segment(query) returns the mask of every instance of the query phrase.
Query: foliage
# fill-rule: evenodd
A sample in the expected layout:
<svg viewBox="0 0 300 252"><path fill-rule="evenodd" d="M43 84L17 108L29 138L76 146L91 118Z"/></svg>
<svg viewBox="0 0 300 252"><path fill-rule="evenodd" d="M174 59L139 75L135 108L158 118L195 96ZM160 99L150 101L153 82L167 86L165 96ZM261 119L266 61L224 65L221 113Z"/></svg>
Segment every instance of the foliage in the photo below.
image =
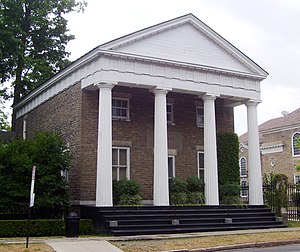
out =
<svg viewBox="0 0 300 252"><path fill-rule="evenodd" d="M65 229L65 221L62 219L39 219L35 220L31 220L30 225L30 236L60 236L66 234ZM0 220L0 237L22 237L27 236L27 220ZM81 219L79 225L79 234L84 235L93 234L92 220L88 219Z"/></svg>
<svg viewBox="0 0 300 252"><path fill-rule="evenodd" d="M279 174L271 173L269 174L264 174L263 180L264 186L264 198L265 204L266 204L273 208L274 211L277 215L281 215L281 208L285 208L287 209L288 200L287 196L288 178L285 174Z"/></svg>
<svg viewBox="0 0 300 252"><path fill-rule="evenodd" d="M300 137L298 137L296 144L297 148L299 148L300 150ZM298 164L294 167L296 167L297 172L300 172L300 164L298 161Z"/></svg>
<svg viewBox="0 0 300 252"><path fill-rule="evenodd" d="M238 137L235 133L227 132L223 132L218 134L217 152L218 158L218 170L220 202L222 204L239 204L240 184L240 179L239 156L239 142Z"/></svg>
<svg viewBox="0 0 300 252"><path fill-rule="evenodd" d="M191 191L193 192L188 193L187 196L187 203L191 205L201 205L205 204L205 198L203 192Z"/></svg>
<svg viewBox="0 0 300 252"><path fill-rule="evenodd" d="M8 120L8 114L4 112L4 107L5 109L3 97L4 93L5 92L0 90L0 130L10 131L8 130L10 130L10 126Z"/></svg>
<svg viewBox="0 0 300 252"><path fill-rule="evenodd" d="M240 185L238 184L228 184L224 185L220 185L220 200L221 204L228 205L230 205L241 204L240 193Z"/></svg>
<svg viewBox="0 0 300 252"><path fill-rule="evenodd" d="M134 180L128 180L124 179L119 181L115 180L113 182L113 199L114 205L139 205L140 203L141 198L139 194L140 192L140 185L138 181Z"/></svg>
<svg viewBox="0 0 300 252"><path fill-rule="evenodd" d="M186 193L187 191L187 185L186 181L183 180L175 177L169 179L169 192L170 194L175 193Z"/></svg>
<svg viewBox="0 0 300 252"><path fill-rule="evenodd" d="M169 194L170 201L172 205L198 205L203 204L205 203L204 190L204 182L203 180L193 176L189 177L185 180L184 180L177 178L170 178L169 181Z"/></svg>
<svg viewBox="0 0 300 252"><path fill-rule="evenodd" d="M85 1L80 2L75 0L48 0L44 1L40 0L1 0L0 5L0 82L13 81L14 89L14 103L18 102L20 98L28 93L46 80L51 76L66 66L69 62L67 59L70 53L66 52L65 48L68 42L74 39L73 35L68 34L67 21L63 15L75 11L82 11L86 5Z"/></svg>
<svg viewBox="0 0 300 252"><path fill-rule="evenodd" d="M187 186L187 190L190 192L203 192L204 190L204 182L203 180L198 178L199 177L191 176L186 179Z"/></svg>
<svg viewBox="0 0 300 252"><path fill-rule="evenodd" d="M139 194L131 195L126 194L122 194L120 197L118 204L118 205L129 206L137 205L141 205L141 196Z"/></svg>
<svg viewBox="0 0 300 252"><path fill-rule="evenodd" d="M5 211L16 212L20 207L28 205L31 179L31 173L33 165L37 166L35 182L35 201L34 212L37 216L44 217L52 216L50 217L61 216L62 212L69 204L69 200L67 190L67 183L62 175L62 171L67 170L70 164L71 158L66 146L59 135L56 133L45 132L47 133L39 133L32 139L16 139L10 143L0 145L0 192L1 196L0 201L0 209L4 209Z"/></svg>

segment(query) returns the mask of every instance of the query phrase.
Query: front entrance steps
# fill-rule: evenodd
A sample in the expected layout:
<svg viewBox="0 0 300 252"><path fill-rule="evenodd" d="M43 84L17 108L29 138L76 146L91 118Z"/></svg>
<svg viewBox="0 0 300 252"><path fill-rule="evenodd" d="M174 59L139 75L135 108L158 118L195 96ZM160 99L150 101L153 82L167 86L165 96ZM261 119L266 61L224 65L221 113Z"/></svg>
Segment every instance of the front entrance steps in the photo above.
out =
<svg viewBox="0 0 300 252"><path fill-rule="evenodd" d="M120 206L112 207L103 207L81 206L81 218L89 218L93 219L93 224L96 231L101 232L106 232L116 236L131 235L159 234L197 232L248 229L271 228L286 227L280 218L276 218L269 208L265 206L147 206L125 207Z"/></svg>

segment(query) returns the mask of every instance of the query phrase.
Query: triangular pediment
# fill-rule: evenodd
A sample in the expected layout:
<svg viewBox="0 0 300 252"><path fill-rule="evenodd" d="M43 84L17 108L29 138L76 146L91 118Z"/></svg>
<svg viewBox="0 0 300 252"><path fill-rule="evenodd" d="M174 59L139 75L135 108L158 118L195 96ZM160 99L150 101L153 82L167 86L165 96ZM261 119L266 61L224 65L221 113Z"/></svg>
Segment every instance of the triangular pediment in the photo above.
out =
<svg viewBox="0 0 300 252"><path fill-rule="evenodd" d="M267 73L254 62L223 38L191 14L189 14L145 29L128 35L98 47L99 49L110 50L117 52L156 58L174 61L205 66L232 71L267 76Z"/></svg>

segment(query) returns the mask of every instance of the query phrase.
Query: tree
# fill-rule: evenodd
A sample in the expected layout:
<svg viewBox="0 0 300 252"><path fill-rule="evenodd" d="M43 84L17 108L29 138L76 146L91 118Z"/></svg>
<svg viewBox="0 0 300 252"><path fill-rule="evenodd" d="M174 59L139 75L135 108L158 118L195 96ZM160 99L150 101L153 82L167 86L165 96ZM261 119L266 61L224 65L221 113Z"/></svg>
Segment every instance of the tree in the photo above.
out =
<svg viewBox="0 0 300 252"><path fill-rule="evenodd" d="M239 158L239 142L238 137L235 133L227 132L220 132L217 137L218 141L217 144L218 166L219 189L220 193L220 198L221 204L238 204L240 200L239 193L240 195L240 181Z"/></svg>
<svg viewBox="0 0 300 252"><path fill-rule="evenodd" d="M62 139L57 133L45 132L47 133L39 133L32 139L16 139L10 143L0 144L0 196L0 210L12 212L16 212L23 208L27 210L29 202L29 196L31 177L31 171L34 164L37 168L36 175L35 192L36 196L34 209L36 214L40 217L54 217L61 216L64 209L69 203L67 182L64 176L64 172L69 169L71 158L67 148Z"/></svg>
<svg viewBox="0 0 300 252"><path fill-rule="evenodd" d="M67 21L64 17L65 14L75 11L83 11L86 4L84 0L80 2L73 0L0 0L0 78L1 84L7 81L12 81L14 89L13 96L14 104L18 102L22 97L66 66L70 62L66 59L70 54L65 49L68 42L74 39L73 35L68 34Z"/></svg>
<svg viewBox="0 0 300 252"><path fill-rule="evenodd" d="M8 117L7 113L4 112L4 102L3 98L2 98L4 94L2 93L5 93L0 91L0 130L4 130L8 131L10 130L10 126L8 121Z"/></svg>

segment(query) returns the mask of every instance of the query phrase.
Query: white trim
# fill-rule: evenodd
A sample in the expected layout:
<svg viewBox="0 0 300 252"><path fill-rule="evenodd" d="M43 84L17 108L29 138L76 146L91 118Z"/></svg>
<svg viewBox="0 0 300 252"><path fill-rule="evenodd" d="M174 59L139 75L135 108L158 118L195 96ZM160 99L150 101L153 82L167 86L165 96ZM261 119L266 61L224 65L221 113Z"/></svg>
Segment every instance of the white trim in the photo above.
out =
<svg viewBox="0 0 300 252"><path fill-rule="evenodd" d="M283 152L283 148L284 144L277 144L277 145L261 146L260 148L262 155L266 154L270 154L275 153Z"/></svg>
<svg viewBox="0 0 300 252"><path fill-rule="evenodd" d="M262 130L259 132L262 134L269 134L281 132L285 131L298 129L300 128L300 124L295 124L293 125L289 125L281 127L274 128L270 129Z"/></svg>
<svg viewBox="0 0 300 252"><path fill-rule="evenodd" d="M170 125L175 125L174 118L174 103L172 102L167 102L166 106L167 120L167 124ZM171 109L171 112L168 112L167 107L168 109L168 105ZM170 115L171 119L172 120L168 120L168 115Z"/></svg>
<svg viewBox="0 0 300 252"><path fill-rule="evenodd" d="M189 23L193 25L197 29L211 39L225 50L235 58L243 64L249 68L265 78L267 77L268 73L234 46L204 23L192 14L188 14L162 23L161 23L139 31L132 33L128 35L104 44L99 46L98 48L109 50L117 48L126 44L133 43L138 40L152 35L158 33L171 29L174 27Z"/></svg>
<svg viewBox="0 0 300 252"><path fill-rule="evenodd" d="M242 156L239 161L240 171L240 176L241 178L245 178L248 177L248 172L247 161L246 157ZM242 175L242 159L246 160L245 161L245 168L246 174L244 175Z"/></svg>
<svg viewBox="0 0 300 252"><path fill-rule="evenodd" d="M292 156L295 157L299 157L300 155L300 148L296 148L299 150L299 154L295 154L297 155L293 154L295 153L294 142L294 138L296 134L299 134L298 139L300 136L300 132L294 132L292 135L291 140L292 152Z"/></svg>
<svg viewBox="0 0 300 252"><path fill-rule="evenodd" d="M130 100L127 98L120 98L122 97L113 96L112 99L112 119L115 120L122 120L129 121L130 119ZM114 110L113 104L113 100L127 101L126 113L126 117L120 116L114 116L113 113L113 108ZM120 109L121 110L126 108L117 107L117 108L115 106L115 109Z"/></svg>
<svg viewBox="0 0 300 252"><path fill-rule="evenodd" d="M130 179L130 148L128 147L113 146L112 149L114 149L118 150L118 163L117 168L116 166L117 170L117 180L119 180L120 179L119 172L120 165L119 164L120 163L119 160L119 150L126 150L126 156L127 160L126 169L126 179ZM113 167L115 165L112 165L112 169Z"/></svg>
<svg viewBox="0 0 300 252"><path fill-rule="evenodd" d="M241 183L241 187L240 197L244 198L248 198L249 194L249 184L247 180L242 180ZM242 182L246 183L246 187L248 187L248 190L245 190L246 194L247 195L243 195L243 191L242 187L243 188L242 184L244 183Z"/></svg>
<svg viewBox="0 0 300 252"><path fill-rule="evenodd" d="M26 115L23 119L23 123L22 134L23 139L26 139L27 133L27 120Z"/></svg>
<svg viewBox="0 0 300 252"><path fill-rule="evenodd" d="M299 177L298 182L299 184L300 182L300 174L294 174L293 179L294 177L294 184L298 184L297 183L296 177Z"/></svg>
<svg viewBox="0 0 300 252"><path fill-rule="evenodd" d="M199 155L200 153L203 154L203 159L204 157L204 151L200 150L198 150L197 153L197 170L198 178L200 178L200 164ZM200 179L204 179L204 174L205 170L204 169L204 164L203 162L203 167L201 167L201 170L203 170L203 178Z"/></svg>
<svg viewBox="0 0 300 252"><path fill-rule="evenodd" d="M172 164L173 172L172 170L173 176L172 177L168 176L169 178L176 177L176 173L174 172L176 172L175 165L176 164L175 161L176 158L175 155L168 155L168 159L170 158L172 159ZM168 160L168 164L169 164L169 160ZM169 171L169 166L168 169Z"/></svg>
<svg viewBox="0 0 300 252"><path fill-rule="evenodd" d="M203 105L201 106L196 106L196 126L200 128L204 128L204 109ZM198 109L202 109L203 111L203 115L199 115L198 113ZM202 118L202 122L203 122L202 124L198 123L198 118Z"/></svg>

